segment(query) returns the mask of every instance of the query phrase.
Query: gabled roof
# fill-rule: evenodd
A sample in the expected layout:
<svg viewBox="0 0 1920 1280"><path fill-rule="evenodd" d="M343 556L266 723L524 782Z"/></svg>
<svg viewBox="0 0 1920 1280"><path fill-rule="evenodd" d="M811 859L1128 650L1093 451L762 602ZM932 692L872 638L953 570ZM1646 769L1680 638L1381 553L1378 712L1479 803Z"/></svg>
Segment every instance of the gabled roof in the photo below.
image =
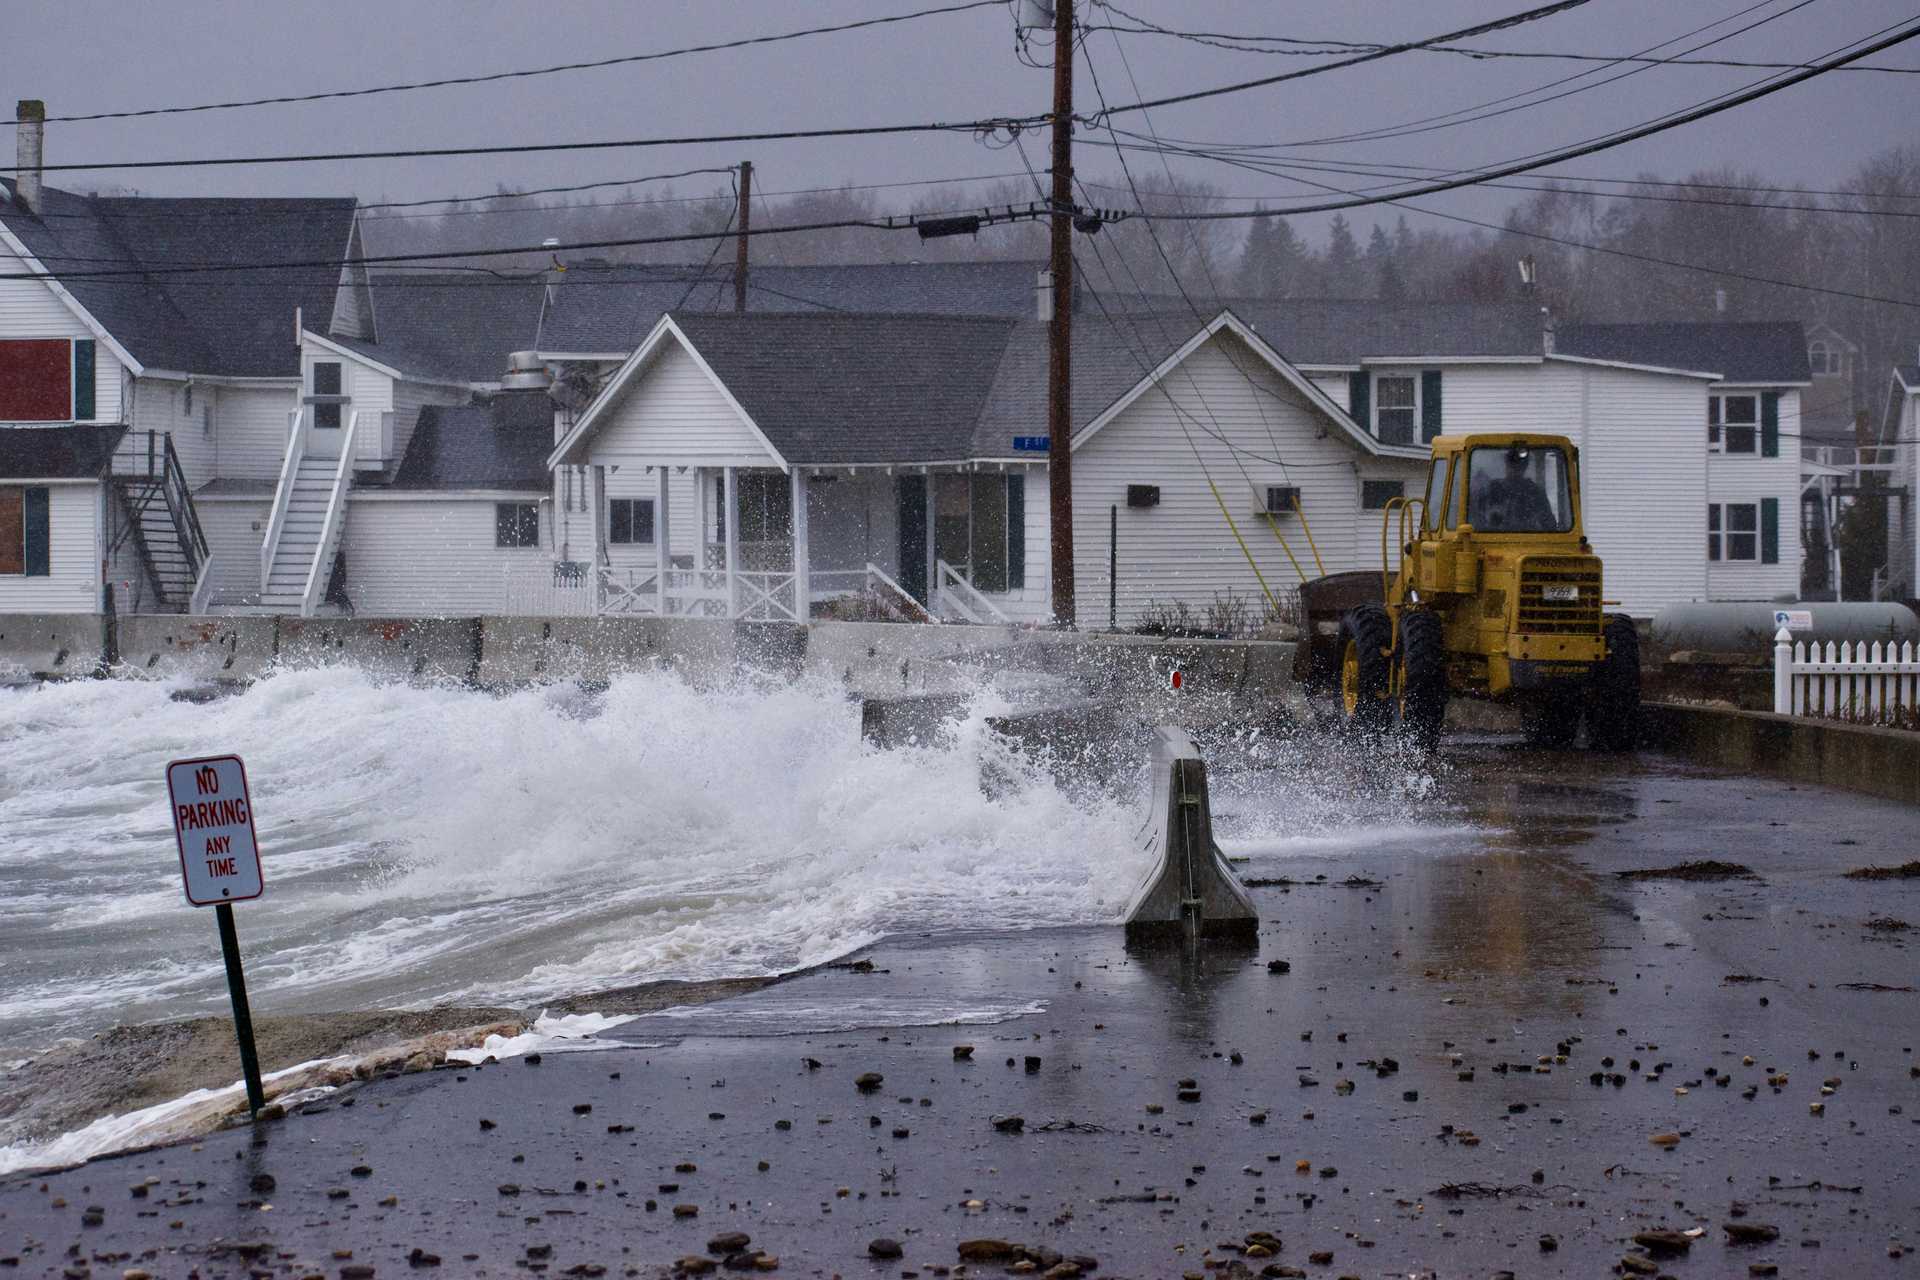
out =
<svg viewBox="0 0 1920 1280"><path fill-rule="evenodd" d="M1920 391L1920 365L1897 365L1894 369L1904 388L1910 392Z"/></svg>
<svg viewBox="0 0 1920 1280"><path fill-rule="evenodd" d="M1664 323L1567 325L1557 329L1555 352L1573 356L1676 369L1717 371L1724 382L1781 385L1804 384L1811 380L1805 333L1800 322L1668 322Z"/></svg>
<svg viewBox="0 0 1920 1280"><path fill-rule="evenodd" d="M972 456L974 432L1014 325L1009 319L917 315L767 314L703 314L675 312L672 321L776 451L790 464L813 465L962 460Z"/></svg>
<svg viewBox="0 0 1920 1280"><path fill-rule="evenodd" d="M549 486L546 458L553 442L554 406L544 389L501 391L485 403L460 406L423 406L404 458L389 488L400 490L493 489L541 491Z"/></svg>
<svg viewBox="0 0 1920 1280"><path fill-rule="evenodd" d="M328 341L421 380L462 383L499 383L506 371L509 354L535 348L544 282L539 275L502 279L490 276L409 273L373 276L371 284L378 319L376 342L328 333Z"/></svg>
<svg viewBox="0 0 1920 1280"><path fill-rule="evenodd" d="M68 426L0 428L0 480L89 479L102 476L109 470L111 457L126 429L122 426L81 424Z"/></svg>
<svg viewBox="0 0 1920 1280"><path fill-rule="evenodd" d="M44 187L41 211L31 214L14 200L11 181L0 180L0 222L143 367L232 377L294 377L299 370L293 311L299 307L308 328L326 328L357 207L353 199L101 197ZM236 267L307 260L334 265L300 269L188 271L167 268Z"/></svg>
<svg viewBox="0 0 1920 1280"><path fill-rule="evenodd" d="M753 265L747 274L749 314L822 312L1014 316L1034 315L1037 274L1043 263L1017 262L917 263L810 266ZM625 353L635 349L664 313L731 312L734 294L730 268L711 271L693 265L635 265L611 266L574 265L556 278L554 301L541 322L537 349L553 353Z"/></svg>

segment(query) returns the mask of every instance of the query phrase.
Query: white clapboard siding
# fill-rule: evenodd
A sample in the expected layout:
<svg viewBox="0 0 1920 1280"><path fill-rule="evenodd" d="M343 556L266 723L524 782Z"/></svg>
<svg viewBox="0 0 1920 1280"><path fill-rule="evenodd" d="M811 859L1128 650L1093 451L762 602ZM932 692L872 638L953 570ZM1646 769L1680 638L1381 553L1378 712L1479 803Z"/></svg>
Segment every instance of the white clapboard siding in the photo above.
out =
<svg viewBox="0 0 1920 1280"><path fill-rule="evenodd" d="M0 279L0 339L67 338L94 338L94 334L69 305L46 284L38 280ZM95 413L93 422L122 422L124 367L105 343L96 342ZM31 270L20 259L0 245L0 277L24 274Z"/></svg>
<svg viewBox="0 0 1920 1280"><path fill-rule="evenodd" d="M1701 380L1599 367L1584 367L1586 439L1582 449L1582 487L1586 534L1603 563L1603 593L1634 617L1650 617L1668 604L1707 599L1705 528L1706 460L1704 437L1707 386Z"/></svg>
<svg viewBox="0 0 1920 1280"><path fill-rule="evenodd" d="M1708 599L1766 601L1799 597L1802 559L1799 499L1801 470L1799 390L1790 388L1779 395L1779 456L1709 454L1707 468L1707 503L1759 503L1764 497L1777 500L1779 512L1778 563L1770 565L1757 561L1708 563ZM1704 417L1699 433L1705 439ZM1703 517L1701 537L1706 537Z"/></svg>
<svg viewBox="0 0 1920 1280"><path fill-rule="evenodd" d="M216 474L223 479L278 480L289 434L290 415L299 405L299 391L291 381L283 386L220 386L215 410Z"/></svg>
<svg viewBox="0 0 1920 1280"><path fill-rule="evenodd" d="M553 556L550 522L543 504L541 522L541 545L523 548L497 548L494 499L351 497L343 542L347 566L347 594L360 616L465 616L503 613L507 606L509 576L548 573ZM538 501L536 493L523 500Z"/></svg>
<svg viewBox="0 0 1920 1280"><path fill-rule="evenodd" d="M618 402L607 407L589 443L589 464L639 466L659 460L708 466L776 466L770 454L717 387L685 349L670 341L664 343L651 368L638 374Z"/></svg>
<svg viewBox="0 0 1920 1280"><path fill-rule="evenodd" d="M247 603L259 595L261 587L260 560L264 534L271 508L271 495L257 498L237 499L200 496L194 505L212 558L212 604L220 605Z"/></svg>
<svg viewBox="0 0 1920 1280"><path fill-rule="evenodd" d="M1268 485L1294 484L1329 572L1358 567L1349 560L1357 541L1359 497L1356 464L1376 462L1235 338L1223 333L1200 348L1163 381L1167 394L1150 389L1077 450L1074 459L1074 527L1078 612L1084 623L1105 622L1109 595L1108 551L1110 510L1118 504L1118 620L1121 626L1136 625L1151 604L1184 601L1197 615L1228 592L1249 603L1257 614L1265 603L1262 591L1206 483L1209 472L1268 586L1277 597L1298 587L1301 577L1257 509ZM1317 574L1298 517L1277 522L1308 578ZM1243 451L1295 464L1291 469L1233 453L1229 445L1189 425L1169 405L1168 394L1184 412ZM1128 484L1159 485L1160 505L1139 510L1125 506ZM1264 393L1249 385L1247 373L1259 381ZM1221 349L1232 343L1232 361Z"/></svg>
<svg viewBox="0 0 1920 1280"><path fill-rule="evenodd" d="M1492 432L1541 432L1567 435L1584 448L1581 395L1584 378L1580 367L1567 364L1442 366L1442 433L1452 435Z"/></svg>
<svg viewBox="0 0 1920 1280"><path fill-rule="evenodd" d="M49 574L45 576L0 575L0 614L31 613L66 614L99 612L101 599L102 519L102 489L98 483L49 484Z"/></svg>
<svg viewBox="0 0 1920 1280"><path fill-rule="evenodd" d="M215 478L217 461L215 426L217 390L206 386L194 386L189 398L188 382L145 377L134 379L131 425L136 431L159 431L170 435L188 485L194 489Z"/></svg>

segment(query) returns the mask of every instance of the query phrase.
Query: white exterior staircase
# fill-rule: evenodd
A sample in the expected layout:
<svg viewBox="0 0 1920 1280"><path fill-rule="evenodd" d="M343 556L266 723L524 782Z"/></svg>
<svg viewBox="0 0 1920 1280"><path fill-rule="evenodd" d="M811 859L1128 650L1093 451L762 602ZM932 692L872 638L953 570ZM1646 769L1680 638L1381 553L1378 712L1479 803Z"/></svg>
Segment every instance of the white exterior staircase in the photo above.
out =
<svg viewBox="0 0 1920 1280"><path fill-rule="evenodd" d="M261 590L258 604L262 611L310 616L316 612L326 592L343 531L358 413L350 413L337 456L316 456L308 451L311 424L309 411L300 411L290 437L261 554Z"/></svg>

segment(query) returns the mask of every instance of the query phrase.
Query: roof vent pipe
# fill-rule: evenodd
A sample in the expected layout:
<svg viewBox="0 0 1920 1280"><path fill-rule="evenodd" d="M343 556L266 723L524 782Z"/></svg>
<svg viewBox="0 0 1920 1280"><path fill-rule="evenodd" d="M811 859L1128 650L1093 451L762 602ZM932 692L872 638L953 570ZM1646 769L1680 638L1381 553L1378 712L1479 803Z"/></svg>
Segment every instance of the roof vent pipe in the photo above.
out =
<svg viewBox="0 0 1920 1280"><path fill-rule="evenodd" d="M1038 272L1035 290L1037 319L1042 323L1050 322L1052 318L1052 271L1043 269Z"/></svg>
<svg viewBox="0 0 1920 1280"><path fill-rule="evenodd" d="M543 390L551 387L551 378L545 363L536 351L513 352L508 358L508 369L502 383L503 390Z"/></svg>
<svg viewBox="0 0 1920 1280"><path fill-rule="evenodd" d="M16 108L17 164L15 175L16 199L21 206L37 216L42 210L44 135L46 111L43 100L18 100Z"/></svg>

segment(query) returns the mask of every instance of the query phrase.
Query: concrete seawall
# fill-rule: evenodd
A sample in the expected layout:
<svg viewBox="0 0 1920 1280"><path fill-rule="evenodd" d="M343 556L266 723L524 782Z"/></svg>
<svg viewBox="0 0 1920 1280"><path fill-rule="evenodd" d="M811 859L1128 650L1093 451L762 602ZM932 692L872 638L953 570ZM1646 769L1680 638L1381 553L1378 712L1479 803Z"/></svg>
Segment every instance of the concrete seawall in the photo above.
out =
<svg viewBox="0 0 1920 1280"><path fill-rule="evenodd" d="M1734 709L1668 703L1648 705L1642 710L1649 744L1705 765L1767 775L1798 783L1826 785L1920 806L1920 733Z"/></svg>
<svg viewBox="0 0 1920 1280"><path fill-rule="evenodd" d="M1096 697L1163 689L1174 669L1181 671L1181 703L1196 710L1251 698L1282 704L1299 700L1291 676L1294 645L1288 642L1191 640L999 627L831 622L799 625L651 617L406 619L156 615L0 615L0 675L64 679L106 673L121 678L192 678L245 683L277 666L351 665L391 679L450 679L495 689L565 679L605 680L621 673L669 666L692 679L722 678L746 668L792 678L808 672L826 676L863 695L953 693L977 687L984 678L1007 672L1064 680Z"/></svg>

